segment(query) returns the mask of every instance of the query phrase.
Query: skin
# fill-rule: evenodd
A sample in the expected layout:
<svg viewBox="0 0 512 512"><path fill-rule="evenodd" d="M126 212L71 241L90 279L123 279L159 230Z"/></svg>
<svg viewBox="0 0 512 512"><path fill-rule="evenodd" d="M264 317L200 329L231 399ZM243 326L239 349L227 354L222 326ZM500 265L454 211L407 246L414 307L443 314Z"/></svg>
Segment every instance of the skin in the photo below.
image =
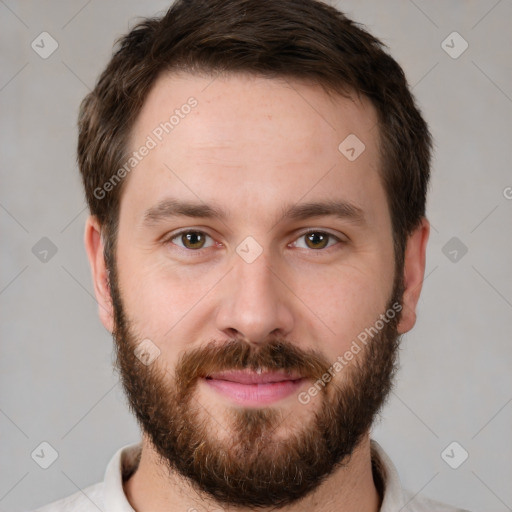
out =
<svg viewBox="0 0 512 512"><path fill-rule="evenodd" d="M130 145L135 151L153 130L192 95L199 103L131 172L123 189L116 256L124 305L136 332L154 342L160 349L159 363L172 375L179 355L212 339L227 341L235 335L261 345L270 334L278 333L304 350L316 349L330 362L348 350L353 339L383 313L393 285L394 261L391 219L379 172L378 130L375 109L365 98L329 97L320 86L289 80L259 78L241 75L212 78L186 74L161 75L153 87L134 126ZM310 511L359 510L377 511L381 504L372 479L369 432L357 447L348 465L335 471L321 486L304 500L283 510ZM222 509L200 496L174 474L171 479L160 470L154 449L144 435L141 462L135 475L124 485L128 500L138 512L172 509L218 510ZM408 239L405 257L403 309L398 331L403 334L413 328L424 271L429 225L425 218ZM93 216L86 222L85 243L92 271L101 322L112 333L113 317L99 224ZM226 220L179 217L162 219L150 225L143 220L146 211L168 197L219 206L227 212ZM284 205L327 200L345 201L363 211L364 222L324 215L299 221L281 219ZM229 432L227 409L235 405L208 386L199 385L196 396L221 444ZM284 420L274 434L277 439L286 436L299 425L310 420L320 401L314 400L304 407L293 394L270 406L282 409ZM209 234L202 249L185 249L181 238L169 236L184 227ZM352 132L366 145L363 153L352 163L337 149L340 143ZM260 256L248 264L235 250L250 235L263 250ZM325 249L310 248L304 235L312 231L333 234Z"/></svg>

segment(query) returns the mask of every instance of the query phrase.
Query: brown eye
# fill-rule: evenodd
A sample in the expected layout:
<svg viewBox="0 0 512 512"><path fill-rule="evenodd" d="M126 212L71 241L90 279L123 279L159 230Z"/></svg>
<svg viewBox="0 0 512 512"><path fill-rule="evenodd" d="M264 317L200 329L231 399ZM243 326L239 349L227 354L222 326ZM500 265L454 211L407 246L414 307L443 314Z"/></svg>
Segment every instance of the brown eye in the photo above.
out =
<svg viewBox="0 0 512 512"><path fill-rule="evenodd" d="M185 249L196 250L205 248L206 238L211 238L206 233L199 231L188 230L177 234L169 240L177 245Z"/></svg>
<svg viewBox="0 0 512 512"><path fill-rule="evenodd" d="M324 233L316 232L312 232L305 235L306 242L309 247L313 249L322 249L327 246L327 243L329 239L330 235Z"/></svg>
<svg viewBox="0 0 512 512"><path fill-rule="evenodd" d="M341 240L332 234L326 232L318 231L312 231L302 234L292 245L295 247L318 250L324 249L333 245L337 242L340 242ZM298 242L302 240L306 241L303 244Z"/></svg>

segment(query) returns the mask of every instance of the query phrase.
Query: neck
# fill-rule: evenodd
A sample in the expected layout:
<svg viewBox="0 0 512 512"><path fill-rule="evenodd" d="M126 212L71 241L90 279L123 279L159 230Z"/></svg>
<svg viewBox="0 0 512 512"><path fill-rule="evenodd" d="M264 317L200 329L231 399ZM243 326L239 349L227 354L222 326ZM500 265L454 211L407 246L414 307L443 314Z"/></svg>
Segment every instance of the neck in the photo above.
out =
<svg viewBox="0 0 512 512"><path fill-rule="evenodd" d="M137 512L157 512L167 510L195 510L199 512L211 512L221 510L228 512L249 512L248 508L233 506L220 505L207 496L199 494L184 478L174 472L170 474L162 465L157 454L148 439L144 436L142 446L142 451L139 465L135 473L124 484L124 491L133 509ZM367 434L355 449L348 464L335 470L316 490L298 502L281 508L282 512L336 512L356 510L363 510L369 512L379 512L381 500L373 479L369 434ZM274 507L260 510L262 512L270 512Z"/></svg>

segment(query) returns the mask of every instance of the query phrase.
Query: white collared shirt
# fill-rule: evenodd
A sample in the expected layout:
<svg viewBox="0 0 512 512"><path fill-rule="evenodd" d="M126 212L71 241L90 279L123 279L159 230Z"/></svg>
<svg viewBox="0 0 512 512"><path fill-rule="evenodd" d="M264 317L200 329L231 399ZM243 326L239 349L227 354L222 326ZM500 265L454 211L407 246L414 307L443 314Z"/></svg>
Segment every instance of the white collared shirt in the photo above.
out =
<svg viewBox="0 0 512 512"><path fill-rule="evenodd" d="M104 512L135 512L131 506L123 490L123 476L132 474L135 470L138 463L141 447L140 443L127 445L117 451L107 466L104 481L90 486L72 495L49 504L32 512L98 512L98 509ZM380 512L468 512L457 508L416 495L402 488L396 468L384 450L375 440L371 440L371 453L374 470L378 471L384 487L384 495Z"/></svg>

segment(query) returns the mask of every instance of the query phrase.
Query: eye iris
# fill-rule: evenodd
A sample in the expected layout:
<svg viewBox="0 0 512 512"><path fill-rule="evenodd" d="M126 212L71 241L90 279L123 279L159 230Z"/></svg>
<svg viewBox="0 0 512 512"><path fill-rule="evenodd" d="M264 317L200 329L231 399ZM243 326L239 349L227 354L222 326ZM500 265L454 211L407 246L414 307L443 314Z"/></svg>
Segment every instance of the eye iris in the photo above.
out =
<svg viewBox="0 0 512 512"><path fill-rule="evenodd" d="M306 235L307 242L308 246L311 241L314 245L320 242L321 245L316 245L311 248L316 249L320 249L324 248L327 244L328 239L328 235L323 234L321 233L313 232Z"/></svg>
<svg viewBox="0 0 512 512"><path fill-rule="evenodd" d="M204 234L197 232L188 232L183 234L182 235L182 241L187 248L195 249L200 248L204 245Z"/></svg>

